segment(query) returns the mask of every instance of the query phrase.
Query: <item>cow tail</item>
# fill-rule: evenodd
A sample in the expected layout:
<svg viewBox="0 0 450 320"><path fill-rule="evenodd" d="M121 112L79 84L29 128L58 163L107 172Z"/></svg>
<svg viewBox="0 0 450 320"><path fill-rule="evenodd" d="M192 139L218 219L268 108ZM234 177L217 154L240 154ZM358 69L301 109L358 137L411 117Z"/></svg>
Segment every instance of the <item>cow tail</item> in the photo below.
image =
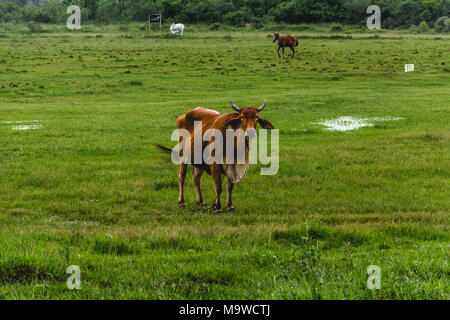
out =
<svg viewBox="0 0 450 320"><path fill-rule="evenodd" d="M154 145L163 151L170 154L172 153L172 149L165 147L159 144L156 144Z"/></svg>
<svg viewBox="0 0 450 320"><path fill-rule="evenodd" d="M296 38L296 43L295 47L299 46L297 45L299 44L297 39Z"/></svg>
<svg viewBox="0 0 450 320"><path fill-rule="evenodd" d="M196 164L192 163L193 166L199 169L204 170L210 175L211 173L210 167L205 165L200 164ZM155 146L159 148L161 150L165 152L165 153L172 154L172 149L166 147L156 143Z"/></svg>

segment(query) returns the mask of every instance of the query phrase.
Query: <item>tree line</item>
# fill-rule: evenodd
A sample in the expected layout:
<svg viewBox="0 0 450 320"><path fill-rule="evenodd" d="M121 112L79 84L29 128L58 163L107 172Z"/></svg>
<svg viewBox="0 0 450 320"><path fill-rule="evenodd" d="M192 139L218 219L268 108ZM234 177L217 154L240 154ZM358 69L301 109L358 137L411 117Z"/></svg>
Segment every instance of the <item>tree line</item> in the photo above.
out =
<svg viewBox="0 0 450 320"><path fill-rule="evenodd" d="M43 23L64 23L68 16L66 12L67 7L72 4L80 5L83 21L93 21L103 23L108 23L132 21L147 21L149 13L161 13L164 21L169 22L173 21L185 23L220 23L237 26L243 26L249 24L260 26L268 22L293 24L308 23L332 22L348 24L363 24L367 18L366 9L369 5L380 5L382 16L382 26L386 28L403 27L425 23L432 27L440 17L448 16L450 5L450 0L0 0L0 23L37 21ZM444 23L450 19L444 18Z"/></svg>

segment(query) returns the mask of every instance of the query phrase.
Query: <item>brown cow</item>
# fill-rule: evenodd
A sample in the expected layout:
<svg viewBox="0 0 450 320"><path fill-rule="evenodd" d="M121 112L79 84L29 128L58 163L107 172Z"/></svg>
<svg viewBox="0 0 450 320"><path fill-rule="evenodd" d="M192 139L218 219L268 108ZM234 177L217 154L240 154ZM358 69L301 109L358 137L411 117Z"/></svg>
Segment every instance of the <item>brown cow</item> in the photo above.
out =
<svg viewBox="0 0 450 320"><path fill-rule="evenodd" d="M190 132L190 141L184 142L191 144L194 151L194 132L195 130L194 121L201 121L201 131L202 137L208 129L218 129L222 134L224 150L226 144L226 129L231 128L235 130L241 129L245 132L250 129L256 130L257 122L262 128L269 129L275 128L269 121L259 117L258 113L262 111L266 106L266 102L258 108L247 107L245 108L239 108L231 101L232 107L235 113L227 114L222 114L213 110L202 108L196 108L179 117L177 121L177 129L184 129ZM229 211L234 211L231 197L233 185L241 181L244 177L248 169L248 156L250 143L249 137L245 137L245 160L242 164L235 160L231 165L225 160L220 163L215 162L208 164L202 159L200 163L194 161L194 157L191 153L189 163L194 165L192 174L197 198L197 204L201 205L205 205L200 186L201 175L205 171L212 176L215 187L216 198L212 207L216 213L221 213L221 206L220 197L222 190L222 175L227 176L227 195L226 206ZM178 173L179 183L179 198L178 202L179 206L185 206L184 193L184 184L188 163L180 162ZM202 154L207 145L211 143L202 141ZM236 147L236 139L232 145L235 151L233 155L237 156ZM168 148L162 147L166 152ZM225 149L223 154L225 159Z"/></svg>
<svg viewBox="0 0 450 320"><path fill-rule="evenodd" d="M284 54L284 47L288 47L292 50L292 54L291 58L294 58L295 54L295 49L298 45L298 41L295 37L290 35L286 36L283 36L278 33L274 33L273 43L275 43L278 39L278 56L281 57L280 54L280 48L282 48L283 56Z"/></svg>

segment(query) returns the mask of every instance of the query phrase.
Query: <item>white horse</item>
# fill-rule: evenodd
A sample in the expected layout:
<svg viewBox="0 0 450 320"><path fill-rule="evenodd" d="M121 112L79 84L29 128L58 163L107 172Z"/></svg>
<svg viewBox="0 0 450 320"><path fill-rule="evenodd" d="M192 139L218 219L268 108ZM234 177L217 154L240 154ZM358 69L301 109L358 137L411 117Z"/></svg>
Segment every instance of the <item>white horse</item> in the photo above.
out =
<svg viewBox="0 0 450 320"><path fill-rule="evenodd" d="M182 35L183 35L185 26L184 24L175 24L173 22L170 28L171 33L173 34L180 33Z"/></svg>

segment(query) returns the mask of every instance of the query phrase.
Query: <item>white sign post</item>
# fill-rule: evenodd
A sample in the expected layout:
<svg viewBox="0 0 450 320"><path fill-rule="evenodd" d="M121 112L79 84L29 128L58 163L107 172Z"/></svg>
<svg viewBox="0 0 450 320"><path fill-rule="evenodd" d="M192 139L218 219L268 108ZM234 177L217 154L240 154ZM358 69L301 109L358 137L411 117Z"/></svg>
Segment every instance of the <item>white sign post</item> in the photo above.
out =
<svg viewBox="0 0 450 320"><path fill-rule="evenodd" d="M414 64L405 64L405 72L410 72L414 71Z"/></svg>

